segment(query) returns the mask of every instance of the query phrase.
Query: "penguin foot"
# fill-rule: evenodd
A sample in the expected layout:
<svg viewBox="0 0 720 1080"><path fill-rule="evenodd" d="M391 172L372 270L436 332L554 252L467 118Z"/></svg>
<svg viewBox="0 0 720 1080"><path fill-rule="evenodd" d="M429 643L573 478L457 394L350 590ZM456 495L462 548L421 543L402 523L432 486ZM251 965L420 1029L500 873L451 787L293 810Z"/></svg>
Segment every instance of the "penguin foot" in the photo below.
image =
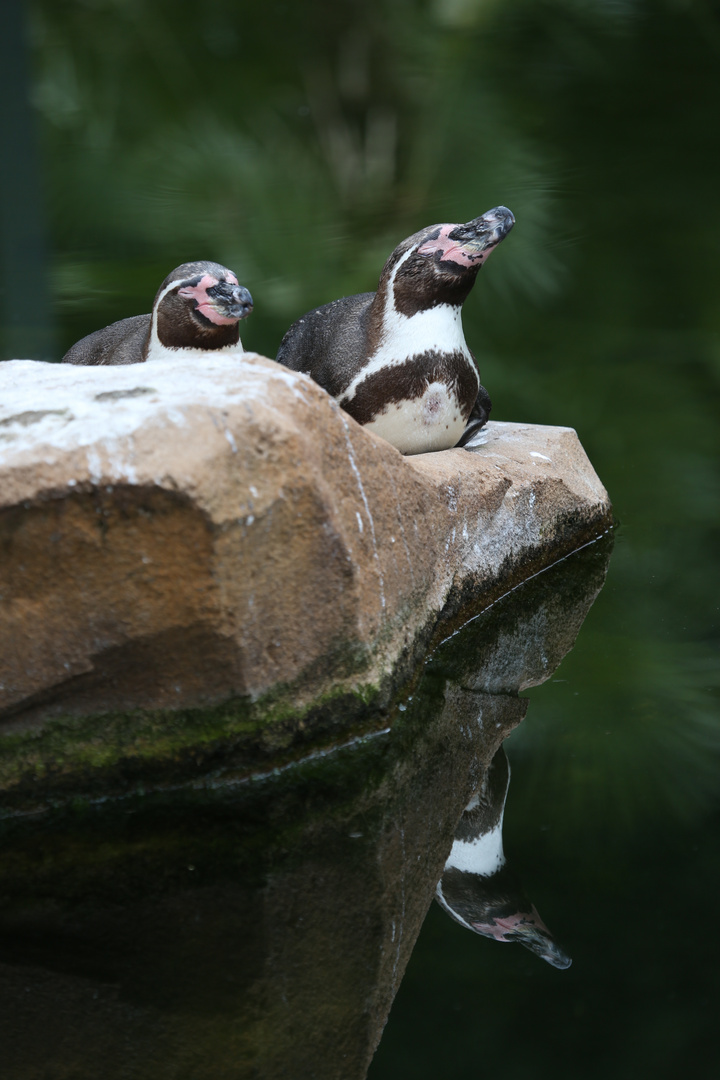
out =
<svg viewBox="0 0 720 1080"><path fill-rule="evenodd" d="M470 450L474 449L467 445L487 422L492 407L492 403L486 389L481 385L478 391L477 397L469 416L465 430L455 447L464 447Z"/></svg>
<svg viewBox="0 0 720 1080"><path fill-rule="evenodd" d="M474 437L484 426L486 420L471 420L466 427L460 439L455 447L462 447L472 452L473 447L468 445Z"/></svg>

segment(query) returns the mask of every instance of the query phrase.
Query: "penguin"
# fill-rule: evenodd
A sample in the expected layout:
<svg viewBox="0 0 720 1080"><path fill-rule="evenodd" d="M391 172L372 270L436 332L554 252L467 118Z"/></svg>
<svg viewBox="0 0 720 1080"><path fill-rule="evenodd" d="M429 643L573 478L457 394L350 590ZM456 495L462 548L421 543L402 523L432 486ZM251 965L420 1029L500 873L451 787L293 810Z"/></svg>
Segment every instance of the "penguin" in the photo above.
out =
<svg viewBox="0 0 720 1080"><path fill-rule="evenodd" d="M466 345L460 313L481 266L512 229L515 217L502 205L465 224L441 224L428 227L405 239L389 257L381 274L377 291L340 299L313 310L294 323L283 338L275 360L289 368L309 375L362 425L386 439L402 453L410 455L465 445L487 420L492 402L480 381L473 354Z"/></svg>
<svg viewBox="0 0 720 1080"><path fill-rule="evenodd" d="M243 350L239 335L239 321L247 317L253 309L252 297L247 289L239 285L236 275L226 268L214 262L200 261L183 264L171 272L161 285L154 300L152 313L123 319L85 337L73 345L61 362L79 365L124 365L180 357L203 359L211 351L214 355L242 354Z"/></svg>
<svg viewBox="0 0 720 1080"><path fill-rule="evenodd" d="M502 745L495 754L483 783L463 813L441 878L436 888L436 899L445 912L462 926L483 936L504 942L516 941L558 969L568 968L573 962L555 940L524 891L517 876L507 867L502 842L502 824L510 777L510 766Z"/></svg>

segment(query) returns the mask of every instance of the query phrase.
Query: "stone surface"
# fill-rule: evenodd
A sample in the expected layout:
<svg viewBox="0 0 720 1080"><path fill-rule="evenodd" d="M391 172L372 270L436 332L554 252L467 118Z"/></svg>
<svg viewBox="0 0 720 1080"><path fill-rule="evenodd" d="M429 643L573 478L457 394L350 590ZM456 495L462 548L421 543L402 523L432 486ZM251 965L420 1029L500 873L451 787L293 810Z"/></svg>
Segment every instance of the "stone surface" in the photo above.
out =
<svg viewBox="0 0 720 1080"><path fill-rule="evenodd" d="M242 360L88 368L15 361L0 365L0 733L35 731L56 716L95 716L109 710L176 710L267 698L300 713L331 693L368 694L424 648L441 615L454 616L469 602L490 602L508 588L603 532L612 521L609 499L572 429L491 422L467 448L407 458L356 424L313 381L254 354Z"/></svg>

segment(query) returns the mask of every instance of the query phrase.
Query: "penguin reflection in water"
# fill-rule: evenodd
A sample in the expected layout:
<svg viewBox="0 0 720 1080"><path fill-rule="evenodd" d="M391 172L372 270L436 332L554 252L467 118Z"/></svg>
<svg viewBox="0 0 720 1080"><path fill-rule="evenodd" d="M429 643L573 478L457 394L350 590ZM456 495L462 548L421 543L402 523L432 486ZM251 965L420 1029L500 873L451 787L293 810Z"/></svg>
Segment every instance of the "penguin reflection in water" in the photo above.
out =
<svg viewBox="0 0 720 1080"><path fill-rule="evenodd" d="M252 312L253 302L249 291L238 283L236 275L225 267L213 262L201 261L183 264L171 272L160 287L154 301L152 313L124 319L91 334L77 342L64 356L63 362L79 365L123 365L174 358L202 359L208 355L242 355L243 350L239 334L239 322Z"/></svg>
<svg viewBox="0 0 720 1080"><path fill-rule="evenodd" d="M426 228L403 241L386 262L376 292L339 299L306 314L288 330L277 353L277 361L294 370L308 374L337 400L340 406L364 426L385 438L404 454L415 454L465 445L487 420L491 405L486 389L481 385L474 357L465 342L460 312L481 266L514 226L514 217L506 207L500 206L465 224L442 224Z"/></svg>
<svg viewBox="0 0 720 1080"><path fill-rule="evenodd" d="M502 824L510 777L509 763L502 745L495 755L483 784L464 812L456 832L452 848L436 891L436 899L443 909L462 926L486 937L505 942L517 941L556 968L564 969L571 965L571 960L557 943L523 890L519 880L507 866L502 845Z"/></svg>

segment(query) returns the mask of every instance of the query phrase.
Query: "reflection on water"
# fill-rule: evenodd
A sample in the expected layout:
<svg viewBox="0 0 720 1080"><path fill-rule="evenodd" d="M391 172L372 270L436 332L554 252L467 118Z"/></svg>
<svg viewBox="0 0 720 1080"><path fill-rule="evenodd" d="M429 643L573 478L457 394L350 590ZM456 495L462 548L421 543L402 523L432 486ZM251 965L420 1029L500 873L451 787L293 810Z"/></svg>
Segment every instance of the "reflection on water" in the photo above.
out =
<svg viewBox="0 0 720 1080"><path fill-rule="evenodd" d="M502 942L516 941L555 967L562 969L570 966L571 959L558 944L527 897L517 876L507 864L502 841L502 825L510 778L510 768L504 747L500 745L480 786L463 812L442 876L436 888L436 897L442 908L462 926L483 936Z"/></svg>
<svg viewBox="0 0 720 1080"><path fill-rule="evenodd" d="M5 825L0 881L1 913L0 1030L9 1077L166 1077L361 1078L365 1075L440 877L459 914L467 915L467 898L454 892L446 867L469 832L501 818L508 785L501 742L523 719L528 703L518 691L546 680L572 645L585 615L603 583L609 553L607 540L587 548L517 589L444 643L430 658L414 691L399 707L389 726L248 783L233 782L165 796L158 794L60 811ZM502 926L507 904L534 917L518 886L499 875L472 902L484 904L484 918ZM544 932L529 920L511 931L525 941ZM563 954L547 938L544 955L559 965Z"/></svg>

